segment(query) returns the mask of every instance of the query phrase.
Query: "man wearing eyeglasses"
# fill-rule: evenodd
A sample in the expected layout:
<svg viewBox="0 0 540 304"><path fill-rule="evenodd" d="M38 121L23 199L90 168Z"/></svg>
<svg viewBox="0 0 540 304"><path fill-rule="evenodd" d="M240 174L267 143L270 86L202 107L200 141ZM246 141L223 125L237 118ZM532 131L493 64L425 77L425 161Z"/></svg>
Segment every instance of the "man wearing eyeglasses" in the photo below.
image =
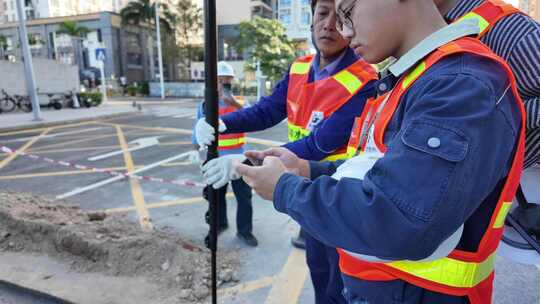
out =
<svg viewBox="0 0 540 304"><path fill-rule="evenodd" d="M336 29L335 0L312 1L313 18L312 35L317 54L298 58L291 66L290 70L277 85L271 95L263 98L253 106L221 117L220 126L220 134L260 131L272 127L287 117L289 130L289 143L283 146L300 157L315 161L347 158L346 145L355 116L360 115L367 98L373 94L373 81L377 76L372 67L358 58L348 46L349 41L342 38ZM315 302L322 304L345 303L342 293L343 286L338 265L338 256L335 248L327 246L307 234L306 238L306 257L315 291ZM232 169L234 164L245 160L245 156L224 156L211 161L203 167L203 173L208 184L218 188L230 180L239 178ZM214 130L203 120L199 120L196 127L197 142L202 146L210 144L215 139Z"/></svg>

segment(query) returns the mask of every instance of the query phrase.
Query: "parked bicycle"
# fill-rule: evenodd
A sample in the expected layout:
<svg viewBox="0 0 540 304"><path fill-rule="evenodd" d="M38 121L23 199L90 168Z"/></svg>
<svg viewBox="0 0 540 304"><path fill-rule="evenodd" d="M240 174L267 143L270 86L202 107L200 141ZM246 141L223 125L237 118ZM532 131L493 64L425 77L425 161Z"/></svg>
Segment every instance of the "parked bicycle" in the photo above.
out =
<svg viewBox="0 0 540 304"><path fill-rule="evenodd" d="M9 95L6 91L2 89L1 91L2 95L0 102L0 108L2 112L11 112L18 108L25 112L32 112L32 105L29 97L15 94Z"/></svg>

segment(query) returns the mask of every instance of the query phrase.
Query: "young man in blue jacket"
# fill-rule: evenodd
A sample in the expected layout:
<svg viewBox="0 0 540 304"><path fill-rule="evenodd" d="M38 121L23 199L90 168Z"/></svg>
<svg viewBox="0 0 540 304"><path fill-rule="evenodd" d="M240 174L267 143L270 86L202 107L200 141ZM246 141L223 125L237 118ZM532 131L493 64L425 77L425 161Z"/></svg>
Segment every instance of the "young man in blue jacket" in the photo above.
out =
<svg viewBox="0 0 540 304"><path fill-rule="evenodd" d="M253 106L221 117L220 126L221 134L259 131L272 127L287 117L289 124L289 142L283 146L300 157L315 161L319 161L329 157L333 159L345 157L344 149L355 117L361 113L367 98L373 94L372 83L376 76L372 67L358 58L348 46L348 42L336 30L335 4L333 0L312 1L313 13L313 40L318 52L316 56L307 56L297 59L292 65L289 71L277 85L271 95L263 98ZM316 296L316 303L344 303L341 280L338 265L338 256L335 248L326 246L314 238L306 235L306 255ZM211 161L203 167L204 175L208 183L218 188L230 180L238 178L231 169L234 162L241 162L246 158L242 156L224 156ZM201 120L196 125L199 145L207 145L214 140L213 130L205 121Z"/></svg>
<svg viewBox="0 0 540 304"><path fill-rule="evenodd" d="M344 282L344 293L348 302L377 304L394 303L414 304L419 303L467 303L478 304L491 303L494 257L501 236L505 218L518 184L524 157L525 114L514 79L507 64L477 40L467 37L480 33L479 18L473 18L448 26L431 0L337 0L337 8L343 35L351 39L351 46L369 62L378 62L390 56L399 59L388 68L388 75L377 83L378 99L372 102L353 129L350 147L364 152L344 162L322 163L303 161L285 149L275 148L268 151L247 153L250 158L264 159L262 167L250 167L240 164L234 168L261 197L273 200L276 210L288 214L312 235L326 244L340 248L340 265Z"/></svg>

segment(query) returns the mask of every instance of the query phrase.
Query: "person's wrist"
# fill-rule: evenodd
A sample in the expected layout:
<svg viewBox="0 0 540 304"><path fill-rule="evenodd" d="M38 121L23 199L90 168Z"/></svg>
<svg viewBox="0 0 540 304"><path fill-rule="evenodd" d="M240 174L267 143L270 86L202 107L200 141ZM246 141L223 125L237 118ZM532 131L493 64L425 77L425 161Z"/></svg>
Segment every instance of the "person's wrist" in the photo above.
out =
<svg viewBox="0 0 540 304"><path fill-rule="evenodd" d="M310 173L310 166L308 161L303 159L300 159L299 162L299 175L301 176L309 179L311 174Z"/></svg>

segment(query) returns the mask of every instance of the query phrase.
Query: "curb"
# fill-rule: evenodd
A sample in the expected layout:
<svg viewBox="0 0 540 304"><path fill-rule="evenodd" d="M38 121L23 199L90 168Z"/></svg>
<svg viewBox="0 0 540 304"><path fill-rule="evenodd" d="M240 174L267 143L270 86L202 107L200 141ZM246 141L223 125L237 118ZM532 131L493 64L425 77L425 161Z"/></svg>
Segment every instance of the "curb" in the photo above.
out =
<svg viewBox="0 0 540 304"><path fill-rule="evenodd" d="M43 122L31 123L26 125L18 126L14 127L0 128L0 133L10 132L21 131L40 128L52 127L67 124L71 124L101 119L119 118L125 116L141 113L135 110L134 111L121 113L109 114L100 115L92 117L83 118L66 120L49 122Z"/></svg>

